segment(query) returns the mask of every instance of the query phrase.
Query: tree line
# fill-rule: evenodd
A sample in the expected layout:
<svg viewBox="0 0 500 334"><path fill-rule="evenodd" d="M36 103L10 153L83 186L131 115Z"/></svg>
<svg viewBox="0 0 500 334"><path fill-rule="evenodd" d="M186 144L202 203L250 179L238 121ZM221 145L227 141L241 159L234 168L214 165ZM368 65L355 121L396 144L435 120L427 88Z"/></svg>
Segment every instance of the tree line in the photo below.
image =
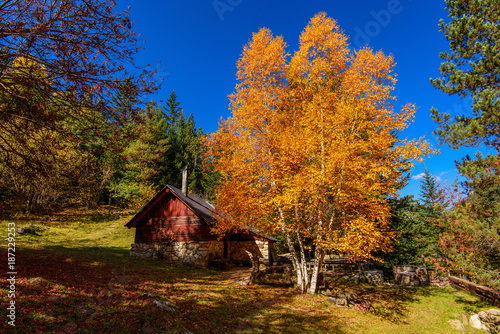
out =
<svg viewBox="0 0 500 334"><path fill-rule="evenodd" d="M190 192L205 197L210 197L215 178L213 173L202 171L202 141L204 134L202 128L196 126L192 113L186 117L174 90L163 105L154 101L147 103L144 108L136 108L136 103L130 81L125 80L123 85L112 99L112 110L127 117L119 122L112 118L107 118L93 110L87 110L88 116L94 119L93 132L85 132L86 124L77 119L67 119L55 124L59 129L63 129L63 135L58 130L42 129L30 133L31 139L30 146L19 150L40 149L40 145L47 145L54 151L42 157L36 157L47 167L31 174L21 158L10 159L8 163L0 163L1 170L0 187L4 198L12 196L22 204L22 210L26 212L45 211L66 205L82 205L92 209L101 204L110 204L123 207L130 206L139 207L152 198L157 191L167 184L181 188L181 176L183 168L187 167L189 172L188 185ZM5 143L13 146L18 144L13 140Z"/></svg>

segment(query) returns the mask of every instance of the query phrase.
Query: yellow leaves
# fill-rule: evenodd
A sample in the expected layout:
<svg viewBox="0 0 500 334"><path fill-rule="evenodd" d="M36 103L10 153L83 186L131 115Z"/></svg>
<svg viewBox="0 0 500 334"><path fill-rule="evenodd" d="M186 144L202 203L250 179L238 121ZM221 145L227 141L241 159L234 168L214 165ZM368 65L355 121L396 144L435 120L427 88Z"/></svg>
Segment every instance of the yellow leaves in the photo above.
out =
<svg viewBox="0 0 500 334"><path fill-rule="evenodd" d="M386 232L390 213L385 197L396 193L404 171L411 167L411 162L433 152L427 142L399 140L393 133L403 130L412 119L416 107L407 104L400 113L394 113L392 104L395 79L393 58L367 48L351 53L347 44L347 38L333 20L320 13L312 19L300 36L300 48L287 63L286 45L281 37L274 37L268 29L261 29L245 47L238 64L238 83L231 99L232 117L221 123L220 128L208 141L209 151L214 167L222 175L216 202L222 223L218 227L219 231L230 229L235 223L248 225L263 231L271 231L282 227L291 231L300 230L301 237L307 237L323 247L349 253L358 258L369 257L374 250L388 247L392 236Z"/></svg>
<svg viewBox="0 0 500 334"><path fill-rule="evenodd" d="M347 37L340 30L335 20L326 17L326 13L320 13L311 19L309 23L300 36L300 48L295 54L290 63L289 70L288 70L290 78L297 80L300 78L308 77L308 79L314 78L317 80L323 80L325 75L335 76L343 70L346 62L349 51L347 43Z"/></svg>
<svg viewBox="0 0 500 334"><path fill-rule="evenodd" d="M270 87L281 82L283 78L281 74L286 61L286 54L284 51L286 47L282 37L273 37L272 33L267 28L262 28L258 33L254 33L252 39L244 49L242 55L237 64L238 68L237 77L240 82L236 87L239 89L246 86L258 88L260 83Z"/></svg>
<svg viewBox="0 0 500 334"><path fill-rule="evenodd" d="M46 77L46 70L45 66L26 57L19 57L14 60L12 67L13 68L17 70L27 70L32 73L38 72L39 73Z"/></svg>
<svg viewBox="0 0 500 334"><path fill-rule="evenodd" d="M44 65L30 59L26 57L17 57L13 62L12 66L6 71L5 76L7 82L9 82L11 77L17 76L26 80L40 80L41 82L45 82L45 84L50 84L47 80L48 77L46 69Z"/></svg>

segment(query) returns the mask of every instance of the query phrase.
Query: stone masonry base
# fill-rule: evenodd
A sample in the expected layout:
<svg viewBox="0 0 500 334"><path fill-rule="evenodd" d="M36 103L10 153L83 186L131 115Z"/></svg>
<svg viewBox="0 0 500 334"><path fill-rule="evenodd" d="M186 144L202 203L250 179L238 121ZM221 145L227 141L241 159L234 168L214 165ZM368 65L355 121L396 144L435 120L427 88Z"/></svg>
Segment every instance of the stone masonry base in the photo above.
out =
<svg viewBox="0 0 500 334"><path fill-rule="evenodd" d="M131 245L131 249L130 256L152 258L163 258L171 261L206 267L211 260L219 260L224 258L224 241L213 240L215 241L178 242L174 242L170 244L154 243L136 243ZM270 260L273 255L269 247L267 242L255 241L233 241L229 243L228 251L229 255L228 260L237 263L251 264L250 256L258 258L262 260Z"/></svg>

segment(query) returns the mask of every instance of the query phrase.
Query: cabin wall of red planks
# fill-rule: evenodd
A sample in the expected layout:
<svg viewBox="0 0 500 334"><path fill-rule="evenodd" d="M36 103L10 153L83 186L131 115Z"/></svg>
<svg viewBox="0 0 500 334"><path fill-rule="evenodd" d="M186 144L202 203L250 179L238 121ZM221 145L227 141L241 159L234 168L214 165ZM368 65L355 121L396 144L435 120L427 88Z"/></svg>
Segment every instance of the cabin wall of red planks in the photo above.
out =
<svg viewBox="0 0 500 334"><path fill-rule="evenodd" d="M190 209L176 197L169 192L156 203L144 215L140 220L136 227L135 243L149 243L168 240L171 241L200 241L217 240L216 236L211 234L209 226L203 221Z"/></svg>

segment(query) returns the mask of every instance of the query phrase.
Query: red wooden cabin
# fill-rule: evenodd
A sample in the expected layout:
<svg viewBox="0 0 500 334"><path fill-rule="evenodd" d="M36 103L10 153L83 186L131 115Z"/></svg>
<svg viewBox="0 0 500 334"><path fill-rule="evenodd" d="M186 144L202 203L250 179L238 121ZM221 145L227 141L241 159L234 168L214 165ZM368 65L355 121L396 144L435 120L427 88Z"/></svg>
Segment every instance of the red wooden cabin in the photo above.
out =
<svg viewBox="0 0 500 334"><path fill-rule="evenodd" d="M265 261L272 262L275 257L274 248L275 239L264 235L256 231L248 230L226 236L219 241L217 236L211 233L210 229L215 220L213 216L214 206L207 201L191 194L183 193L180 189L167 185L141 210L124 226L129 228L136 227L135 243L131 247L131 256L165 258L174 261L183 262L201 266L210 266L211 263L226 262L250 264L250 256L258 257Z"/></svg>

